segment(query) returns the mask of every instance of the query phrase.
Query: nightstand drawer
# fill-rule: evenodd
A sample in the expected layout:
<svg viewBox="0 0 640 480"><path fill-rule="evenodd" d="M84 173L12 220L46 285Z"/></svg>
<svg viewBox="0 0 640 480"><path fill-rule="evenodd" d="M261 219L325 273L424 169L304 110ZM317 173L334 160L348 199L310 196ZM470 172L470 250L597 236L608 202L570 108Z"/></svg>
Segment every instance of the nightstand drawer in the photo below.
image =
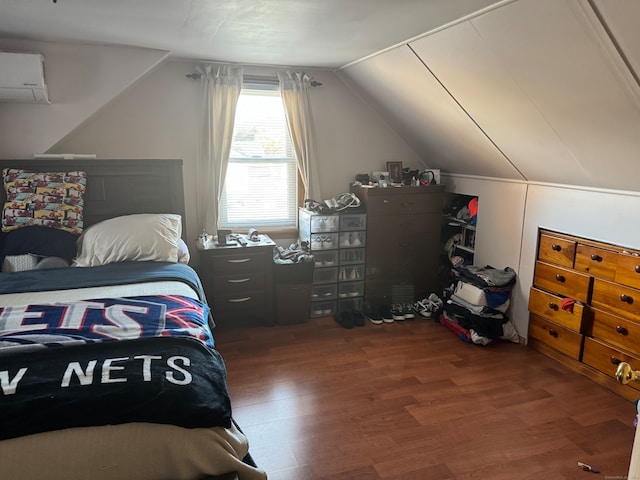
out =
<svg viewBox="0 0 640 480"><path fill-rule="evenodd" d="M562 307L563 298L532 287L530 291L528 310L533 313L552 320L557 323L576 332L581 332L583 327L584 305L578 303L574 303L571 310L564 310Z"/></svg>
<svg viewBox="0 0 640 480"><path fill-rule="evenodd" d="M218 275L213 278L213 286L216 296L221 295L234 294L254 290L262 290L265 284L263 273L253 273L249 272L245 274L227 275Z"/></svg>
<svg viewBox="0 0 640 480"><path fill-rule="evenodd" d="M213 300L212 310L214 321L219 315L230 316L228 315L239 314L237 315L246 314L246 310L259 309L264 309L265 305L265 292L255 291L245 292L235 295L224 295L220 296L216 295Z"/></svg>
<svg viewBox="0 0 640 480"><path fill-rule="evenodd" d="M596 369L609 377L614 378L617 366L620 362L626 362L632 365L636 365L640 364L640 358L632 356L610 347L592 338L587 337L585 341L583 357L583 362L588 365ZM630 386L636 390L640 390L640 383L636 382L629 382L628 386Z"/></svg>
<svg viewBox="0 0 640 480"><path fill-rule="evenodd" d="M207 262L211 271L210 273L216 276L220 275L240 273L241 272L248 272L263 271L265 268L265 258L264 254L252 253L248 251L237 254L219 255L209 257Z"/></svg>
<svg viewBox="0 0 640 480"><path fill-rule="evenodd" d="M593 311L594 316L593 319L592 336L602 340L612 345L628 351L633 351L637 349L640 344L640 324L602 311L594 308Z"/></svg>
<svg viewBox="0 0 640 480"><path fill-rule="evenodd" d="M593 306L626 318L636 319L640 314L640 290L599 279L595 279L594 282L592 301Z"/></svg>
<svg viewBox="0 0 640 480"><path fill-rule="evenodd" d="M536 265L534 281L534 285L541 288L579 301L584 303L588 303L591 286L593 280L591 276L553 265L538 261Z"/></svg>
<svg viewBox="0 0 640 480"><path fill-rule="evenodd" d="M570 268L573 268L576 249L576 241L562 238L554 236L548 233L544 233L540 235L538 259L543 261Z"/></svg>
<svg viewBox="0 0 640 480"><path fill-rule="evenodd" d="M578 244L575 259L575 269L586 272L595 276L612 280L615 278L618 259L618 252L608 250L593 246Z"/></svg>
<svg viewBox="0 0 640 480"><path fill-rule="evenodd" d="M529 336L539 341L548 345L554 349L563 353L574 359L579 360L581 355L583 336L573 331L554 323L534 314L530 314Z"/></svg>

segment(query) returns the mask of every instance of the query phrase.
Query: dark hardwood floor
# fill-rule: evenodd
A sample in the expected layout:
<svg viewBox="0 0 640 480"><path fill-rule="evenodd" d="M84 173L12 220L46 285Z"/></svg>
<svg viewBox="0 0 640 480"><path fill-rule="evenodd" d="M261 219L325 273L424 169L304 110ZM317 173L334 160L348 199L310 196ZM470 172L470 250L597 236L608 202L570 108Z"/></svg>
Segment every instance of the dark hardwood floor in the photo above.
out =
<svg viewBox="0 0 640 480"><path fill-rule="evenodd" d="M254 458L268 473L271 480L479 479L530 480L589 479L593 474L577 468L578 460L600 469L600 479L626 478L633 439L635 407L603 387L522 345L501 343L483 347L462 342L447 329L431 320L418 319L394 324L344 329L328 317L297 325L216 331L216 343L228 367L228 381L236 420L248 436Z"/></svg>

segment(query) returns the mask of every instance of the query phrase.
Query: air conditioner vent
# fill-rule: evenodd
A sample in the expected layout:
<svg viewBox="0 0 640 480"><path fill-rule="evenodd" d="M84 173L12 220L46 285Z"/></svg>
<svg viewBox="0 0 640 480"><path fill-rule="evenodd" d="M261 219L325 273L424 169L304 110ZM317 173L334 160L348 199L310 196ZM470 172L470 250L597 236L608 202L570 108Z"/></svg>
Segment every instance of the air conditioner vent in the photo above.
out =
<svg viewBox="0 0 640 480"><path fill-rule="evenodd" d="M0 52L0 102L50 103L48 96L47 88L44 75L44 59L42 55L37 53L5 52Z"/></svg>

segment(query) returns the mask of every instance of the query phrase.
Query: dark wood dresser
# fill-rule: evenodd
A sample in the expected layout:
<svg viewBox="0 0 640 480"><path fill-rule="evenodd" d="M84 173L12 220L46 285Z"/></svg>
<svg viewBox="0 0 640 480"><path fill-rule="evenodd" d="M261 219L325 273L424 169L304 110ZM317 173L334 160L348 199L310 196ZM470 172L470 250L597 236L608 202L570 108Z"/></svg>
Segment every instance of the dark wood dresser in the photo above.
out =
<svg viewBox="0 0 640 480"><path fill-rule="evenodd" d="M221 328L228 328L238 326L255 326L274 325L275 319L273 269L273 251L275 244L267 235L260 235L260 242L247 241L245 246L238 244L223 246L212 245L209 249L199 250L200 258L199 272L216 325Z"/></svg>
<svg viewBox="0 0 640 480"><path fill-rule="evenodd" d="M541 229L539 233L536 265L533 285L530 290L529 305L530 318L529 329L529 345L558 360L630 400L636 400L640 393L640 382L631 382L625 387L615 380L616 366L622 361L630 363L632 368L640 369L640 251L571 235Z"/></svg>
<svg viewBox="0 0 640 480"><path fill-rule="evenodd" d="M431 186L373 187L352 186L350 191L359 197L367 212L365 298L366 302L391 302L394 291L411 291L414 298L428 296L429 293L439 291L438 276L441 246L440 241L441 222L444 197L444 186L432 185Z"/></svg>

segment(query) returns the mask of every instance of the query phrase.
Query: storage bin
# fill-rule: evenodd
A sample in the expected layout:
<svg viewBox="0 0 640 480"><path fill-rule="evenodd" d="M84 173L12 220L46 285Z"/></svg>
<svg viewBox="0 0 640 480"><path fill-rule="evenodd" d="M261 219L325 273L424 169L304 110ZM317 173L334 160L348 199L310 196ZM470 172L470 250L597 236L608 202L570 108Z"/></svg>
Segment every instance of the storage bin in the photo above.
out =
<svg viewBox="0 0 640 480"><path fill-rule="evenodd" d="M341 265L360 264L364 264L365 262L366 251L365 248L350 248L346 249L340 249L339 264Z"/></svg>

